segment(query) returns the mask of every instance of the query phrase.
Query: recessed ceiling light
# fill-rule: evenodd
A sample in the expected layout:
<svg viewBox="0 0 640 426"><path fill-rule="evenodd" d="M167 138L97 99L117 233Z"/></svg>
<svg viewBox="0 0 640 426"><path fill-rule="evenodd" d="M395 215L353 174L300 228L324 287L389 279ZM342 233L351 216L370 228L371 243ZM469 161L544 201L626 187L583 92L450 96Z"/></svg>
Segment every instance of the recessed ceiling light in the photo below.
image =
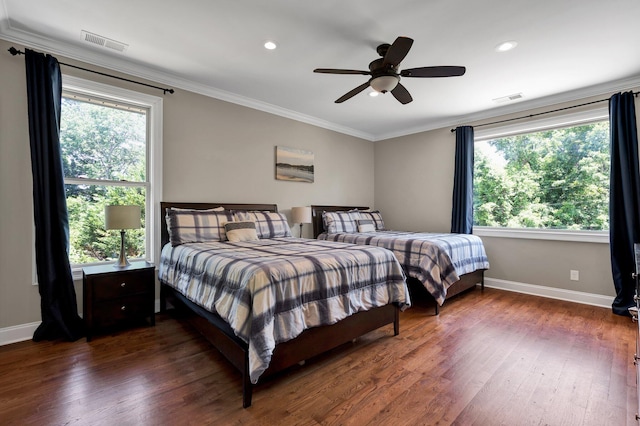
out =
<svg viewBox="0 0 640 426"><path fill-rule="evenodd" d="M496 46L495 50L498 52L505 52L513 49L519 44L515 41L506 41Z"/></svg>
<svg viewBox="0 0 640 426"><path fill-rule="evenodd" d="M277 46L275 42L271 41L268 41L264 43L264 47L269 50L273 50L277 48Z"/></svg>

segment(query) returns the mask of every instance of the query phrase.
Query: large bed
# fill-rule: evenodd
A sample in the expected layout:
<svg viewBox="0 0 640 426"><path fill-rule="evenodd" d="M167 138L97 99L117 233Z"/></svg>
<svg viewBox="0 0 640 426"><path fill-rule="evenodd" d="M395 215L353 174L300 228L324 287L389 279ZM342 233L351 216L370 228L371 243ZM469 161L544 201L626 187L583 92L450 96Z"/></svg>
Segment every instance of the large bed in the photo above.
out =
<svg viewBox="0 0 640 426"><path fill-rule="evenodd" d="M162 250L158 275L161 286L161 311L166 311L168 304L188 314L189 321L242 373L243 407L251 406L253 386L265 377L320 354L385 325L392 324L394 335L399 334L399 311L411 305L403 270L391 252L378 247L362 250L363 246L292 237L285 217L278 214L276 204L178 203L161 202L161 232Z"/></svg>
<svg viewBox="0 0 640 426"><path fill-rule="evenodd" d="M368 207L311 205L314 237L318 239L384 247L393 251L400 262L408 278L408 283L413 291L425 290L435 301L435 313L439 315L439 308L446 299L472 288L479 284L484 288L484 271L490 267L481 239L477 235L422 233L385 230L382 215L378 212L372 212Z"/></svg>

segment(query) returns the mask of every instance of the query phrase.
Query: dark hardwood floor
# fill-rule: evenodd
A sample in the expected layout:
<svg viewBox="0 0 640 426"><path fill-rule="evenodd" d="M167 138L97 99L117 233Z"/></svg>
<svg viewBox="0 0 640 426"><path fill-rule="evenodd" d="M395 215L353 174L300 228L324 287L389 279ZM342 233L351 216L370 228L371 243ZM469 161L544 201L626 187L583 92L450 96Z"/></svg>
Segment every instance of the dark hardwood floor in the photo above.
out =
<svg viewBox="0 0 640 426"><path fill-rule="evenodd" d="M254 389L253 404L248 410L241 407L241 377L210 345L181 320L158 314L155 327L143 327L94 337L92 342L23 342L0 347L0 425L180 425L185 424L334 425L636 425L636 378L632 361L635 350L634 325L629 318L612 315L611 310L491 289L476 289L448 301L437 318L425 300L416 300L414 306L401 314L401 333L395 338L390 325L294 368Z"/></svg>

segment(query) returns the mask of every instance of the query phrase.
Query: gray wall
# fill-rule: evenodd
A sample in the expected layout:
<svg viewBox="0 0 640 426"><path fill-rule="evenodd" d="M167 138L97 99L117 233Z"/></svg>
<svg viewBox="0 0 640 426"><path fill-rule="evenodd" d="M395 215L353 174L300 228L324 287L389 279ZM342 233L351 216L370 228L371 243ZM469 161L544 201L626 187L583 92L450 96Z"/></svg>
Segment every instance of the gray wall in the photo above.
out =
<svg viewBox="0 0 640 426"><path fill-rule="evenodd" d="M383 212L385 223L389 228L417 231L448 232L450 228L455 148L455 136L448 128L440 129L383 141L375 142L375 207ZM487 237L482 237L491 265L487 278L615 297L611 273L609 244ZM535 110L502 117L494 117L493 121L536 113L543 110ZM570 281L569 270L577 270L581 273L579 281ZM573 105L607 97L603 96L572 103ZM550 110L569 105L557 105L545 109ZM478 123L463 123L473 125ZM638 100L636 108L638 114Z"/></svg>
<svg viewBox="0 0 640 426"><path fill-rule="evenodd" d="M374 205L383 212L387 226L397 229L445 232L449 231L455 142L449 128L435 130L374 143L178 89L174 95L164 95L163 201L275 202L286 215L292 206L316 204ZM38 288L32 284L32 204L24 58L1 54L0 64L3 86L0 102L0 202L3 207L0 235L0 340L3 330L40 321ZM489 278L613 296L608 244L603 244L493 238L484 237L491 265ZM315 152L315 184L276 181L274 177L274 151L279 144ZM158 91L69 68L62 69L70 75L160 96ZM569 281L569 269L580 270L580 281ZM0 51L5 52L12 45L0 39ZM76 282L77 297L81 300L81 284ZM304 236L311 237L311 230L308 224ZM65 58L59 58L62 62L77 63Z"/></svg>
<svg viewBox="0 0 640 426"><path fill-rule="evenodd" d="M288 215L291 207L315 204L351 203L372 205L374 201L374 146L371 142L178 89L174 95L164 95L163 201L200 201L276 203L281 211ZM13 57L5 52L12 45L22 50L22 46L0 41L0 74L3 80L3 88L0 97L0 203L3 208L0 233L0 342L2 329L40 321L40 300L37 286L32 285L32 235L33 231L31 181L24 60L23 56ZM315 180L313 184L275 180L275 146L286 146L313 151L315 155ZM63 72L79 77L160 96L163 92L77 70L63 66ZM82 293L81 283L75 283L80 302ZM311 226L306 224L305 236L312 237ZM58 57L61 62L76 64L74 60Z"/></svg>

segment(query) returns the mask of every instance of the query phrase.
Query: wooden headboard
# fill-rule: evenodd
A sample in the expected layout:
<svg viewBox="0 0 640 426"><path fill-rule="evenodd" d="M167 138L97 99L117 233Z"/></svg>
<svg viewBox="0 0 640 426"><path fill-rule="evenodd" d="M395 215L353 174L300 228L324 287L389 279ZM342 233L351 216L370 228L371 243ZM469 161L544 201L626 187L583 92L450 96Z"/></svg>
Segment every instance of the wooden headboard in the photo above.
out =
<svg viewBox="0 0 640 426"><path fill-rule="evenodd" d="M169 241L169 236L165 217L167 208L171 207L187 209L210 209L218 207L223 207L227 210L242 210L246 211L253 210L277 212L277 204L249 204L227 203L200 203L178 202L160 202L161 246L161 250Z"/></svg>
<svg viewBox="0 0 640 426"><path fill-rule="evenodd" d="M324 232L324 227L322 215L323 211L331 212L338 211L347 211L356 209L361 210L366 210L370 207L354 206L333 206L311 205L312 214L313 234L315 239L320 233Z"/></svg>

